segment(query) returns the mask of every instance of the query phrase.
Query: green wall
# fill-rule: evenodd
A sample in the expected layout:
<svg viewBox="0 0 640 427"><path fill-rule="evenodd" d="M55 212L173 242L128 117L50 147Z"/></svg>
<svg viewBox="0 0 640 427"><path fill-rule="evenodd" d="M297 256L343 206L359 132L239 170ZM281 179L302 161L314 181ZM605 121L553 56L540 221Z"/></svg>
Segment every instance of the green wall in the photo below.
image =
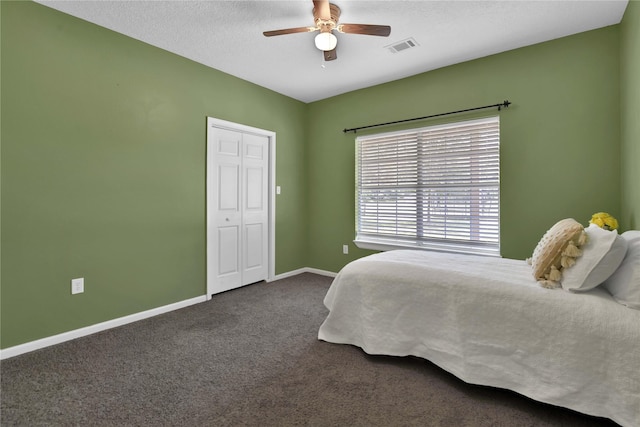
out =
<svg viewBox="0 0 640 427"><path fill-rule="evenodd" d="M623 223L627 228L636 229L640 228L640 189L638 185L640 179L640 119L640 1L629 1L621 26L621 131L621 146L622 172L621 177L622 199L622 217Z"/></svg>
<svg viewBox="0 0 640 427"><path fill-rule="evenodd" d="M306 267L304 148L306 105L300 102L35 3L1 1L2 106L1 207L2 234L1 309L1 348L8 347L205 294L205 178L206 116L211 116L277 132L276 178L283 191L276 201L276 274ZM84 276L86 293L70 296L70 279Z"/></svg>
<svg viewBox="0 0 640 427"><path fill-rule="evenodd" d="M1 159L1 349L205 294L205 116L212 116L277 132L277 182L284 190L276 201L276 273L282 273L308 266L336 272L347 262L369 252L354 248L354 135L341 132L345 128L511 100L513 105L500 113L502 133L502 255L521 259L528 256L542 234L556 219L572 216L585 223L594 211L606 210L620 217L623 228L637 227L640 211L640 196L637 191L640 135L637 118L640 110L639 4L631 1L622 24L480 59L306 105L265 89L35 3L1 1ZM71 277L86 278L86 293L72 297L69 290ZM342 255L342 244L350 244L350 255Z"/></svg>
<svg viewBox="0 0 640 427"><path fill-rule="evenodd" d="M559 219L572 216L585 224L596 211L607 211L616 216L620 215L619 165L619 28L613 26L440 69L412 77L316 102L310 105L308 156L312 161L308 171L310 227L309 259L313 267L337 272L346 262L368 253L354 247L354 134L343 134L342 129L498 103L508 98L514 104L501 112L501 252L504 257L524 259L530 255L543 232ZM342 244L351 244L351 255L342 255ZM402 54L429 55L418 50ZM383 132L390 128L379 128L369 132Z"/></svg>

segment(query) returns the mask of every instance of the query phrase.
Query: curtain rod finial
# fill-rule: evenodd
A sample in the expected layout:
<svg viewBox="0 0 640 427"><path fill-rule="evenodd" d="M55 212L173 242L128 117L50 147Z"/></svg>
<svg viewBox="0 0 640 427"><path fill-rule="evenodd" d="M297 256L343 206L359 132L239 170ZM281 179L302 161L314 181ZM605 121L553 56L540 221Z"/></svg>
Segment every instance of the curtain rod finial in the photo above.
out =
<svg viewBox="0 0 640 427"><path fill-rule="evenodd" d="M506 100L504 100L502 104L497 104L498 110L499 111L501 111L502 107L508 108L511 103L510 101Z"/></svg>

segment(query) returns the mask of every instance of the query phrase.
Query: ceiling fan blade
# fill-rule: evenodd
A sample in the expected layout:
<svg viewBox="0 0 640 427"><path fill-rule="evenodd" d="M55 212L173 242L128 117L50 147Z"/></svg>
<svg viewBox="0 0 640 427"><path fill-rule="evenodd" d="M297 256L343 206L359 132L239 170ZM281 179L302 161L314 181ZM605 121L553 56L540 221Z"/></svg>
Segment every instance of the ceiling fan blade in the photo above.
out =
<svg viewBox="0 0 640 427"><path fill-rule="evenodd" d="M327 21L331 19L330 5L328 0L313 0L314 8L314 16L324 21Z"/></svg>
<svg viewBox="0 0 640 427"><path fill-rule="evenodd" d="M351 34L371 35L376 36L382 36L384 37L389 36L392 27L385 25L353 24L339 24L336 28L339 32Z"/></svg>
<svg viewBox="0 0 640 427"><path fill-rule="evenodd" d="M279 30L267 31L263 32L263 35L268 37L282 35L298 33L315 31L318 29L315 27L299 27L295 28L283 29Z"/></svg>
<svg viewBox="0 0 640 427"><path fill-rule="evenodd" d="M337 59L337 55L336 48L332 49L334 50L327 51L323 51L325 61L331 61Z"/></svg>

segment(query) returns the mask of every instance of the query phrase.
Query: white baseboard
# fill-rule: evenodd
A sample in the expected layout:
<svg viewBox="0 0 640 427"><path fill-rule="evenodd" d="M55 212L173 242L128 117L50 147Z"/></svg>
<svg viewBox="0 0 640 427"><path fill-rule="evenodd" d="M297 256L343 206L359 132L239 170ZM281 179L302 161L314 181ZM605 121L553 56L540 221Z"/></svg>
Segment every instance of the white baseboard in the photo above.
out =
<svg viewBox="0 0 640 427"><path fill-rule="evenodd" d="M329 271L319 269L311 268L304 268L305 272L307 272L325 276L332 277L336 277L337 273Z"/></svg>
<svg viewBox="0 0 640 427"><path fill-rule="evenodd" d="M288 272L276 275L271 281L281 280L286 278L291 277L304 273L311 273L331 277L335 277L338 273L307 267L302 268Z"/></svg>
<svg viewBox="0 0 640 427"><path fill-rule="evenodd" d="M206 296L201 296L190 299L126 316L119 318L103 322L97 324L66 332L34 341L0 350L0 360L5 359L75 339L99 332L131 323L165 313L183 308L188 306L206 301Z"/></svg>
<svg viewBox="0 0 640 427"><path fill-rule="evenodd" d="M120 326L183 308L195 304L208 301L206 296L201 296L171 304L100 323L48 337L0 350L0 360L6 359L68 341ZM312 273L330 277L335 277L337 273L318 269L306 267L274 276L273 281L282 279L305 273Z"/></svg>

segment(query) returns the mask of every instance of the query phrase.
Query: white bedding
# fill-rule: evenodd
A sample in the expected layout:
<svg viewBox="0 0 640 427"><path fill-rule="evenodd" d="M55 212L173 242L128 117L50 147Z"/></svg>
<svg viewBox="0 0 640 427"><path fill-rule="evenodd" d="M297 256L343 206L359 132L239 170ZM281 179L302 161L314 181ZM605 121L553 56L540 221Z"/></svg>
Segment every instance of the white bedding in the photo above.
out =
<svg viewBox="0 0 640 427"><path fill-rule="evenodd" d="M583 413L609 418L624 426L640 426L640 311L621 306L603 289L597 288L587 293L576 294L557 289L550 290L540 287L532 277L531 268L525 261L423 251L400 250L380 253L354 261L343 268L332 284L323 303L331 311L319 330L319 339L330 342L357 345L368 353L401 356L412 355L427 359L467 382L510 389L539 401L573 409Z"/></svg>

